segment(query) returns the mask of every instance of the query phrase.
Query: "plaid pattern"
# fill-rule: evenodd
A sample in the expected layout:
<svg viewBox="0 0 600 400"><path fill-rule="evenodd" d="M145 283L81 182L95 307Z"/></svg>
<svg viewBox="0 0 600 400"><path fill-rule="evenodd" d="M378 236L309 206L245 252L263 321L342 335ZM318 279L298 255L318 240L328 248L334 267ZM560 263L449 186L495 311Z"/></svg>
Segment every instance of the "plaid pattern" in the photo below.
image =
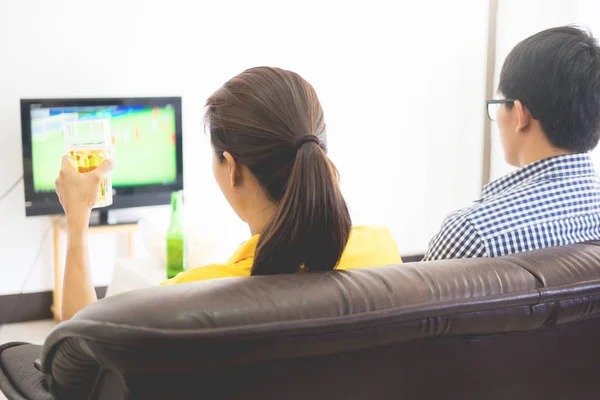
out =
<svg viewBox="0 0 600 400"><path fill-rule="evenodd" d="M591 240L600 240L600 180L595 171L590 157L586 153L554 157L533 163L491 183L484 188L482 198L472 206L454 213L447 217L439 233L432 239L425 260L480 257L495 257L548 247L564 245Z"/></svg>

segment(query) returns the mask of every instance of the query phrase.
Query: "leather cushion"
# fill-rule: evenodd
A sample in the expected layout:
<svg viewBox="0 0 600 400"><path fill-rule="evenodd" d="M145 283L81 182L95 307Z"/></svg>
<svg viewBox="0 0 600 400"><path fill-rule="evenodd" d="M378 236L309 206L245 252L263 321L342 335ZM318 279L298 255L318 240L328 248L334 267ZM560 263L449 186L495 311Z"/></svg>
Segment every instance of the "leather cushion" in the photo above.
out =
<svg viewBox="0 0 600 400"><path fill-rule="evenodd" d="M42 350L42 346L23 343L9 343L0 346L0 388L5 395L10 400L50 400L54 399L46 384L45 375L36 368L34 364L36 360L41 356Z"/></svg>

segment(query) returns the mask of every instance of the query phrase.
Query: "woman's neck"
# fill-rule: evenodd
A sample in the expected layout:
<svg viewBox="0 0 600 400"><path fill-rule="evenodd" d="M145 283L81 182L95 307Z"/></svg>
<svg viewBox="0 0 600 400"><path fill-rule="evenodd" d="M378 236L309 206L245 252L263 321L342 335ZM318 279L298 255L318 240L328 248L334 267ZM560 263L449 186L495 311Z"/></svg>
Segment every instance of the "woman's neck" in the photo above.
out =
<svg viewBox="0 0 600 400"><path fill-rule="evenodd" d="M257 206L254 210L250 210L249 214L250 216L246 221L250 229L252 236L263 233L268 224L272 221L275 216L276 210L276 205L268 201L268 204L264 204L261 206Z"/></svg>

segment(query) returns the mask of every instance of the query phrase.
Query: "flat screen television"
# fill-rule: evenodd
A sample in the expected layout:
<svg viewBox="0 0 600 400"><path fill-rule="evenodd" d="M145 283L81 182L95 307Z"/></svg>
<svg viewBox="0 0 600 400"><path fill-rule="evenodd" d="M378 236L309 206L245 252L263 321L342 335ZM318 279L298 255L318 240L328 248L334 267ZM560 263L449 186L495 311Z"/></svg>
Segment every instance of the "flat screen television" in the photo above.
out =
<svg viewBox="0 0 600 400"><path fill-rule="evenodd" d="M55 192L55 181L59 172L62 158L66 151L63 140L63 121L75 118L85 118L91 113L101 112L109 117L113 146L113 156L117 165L112 172L113 204L100 210L100 223L108 223L108 210L113 209L169 204L172 191L183 190L182 126L181 97L156 97L150 98L42 99L21 99L21 123L26 216L62 214L62 209Z"/></svg>

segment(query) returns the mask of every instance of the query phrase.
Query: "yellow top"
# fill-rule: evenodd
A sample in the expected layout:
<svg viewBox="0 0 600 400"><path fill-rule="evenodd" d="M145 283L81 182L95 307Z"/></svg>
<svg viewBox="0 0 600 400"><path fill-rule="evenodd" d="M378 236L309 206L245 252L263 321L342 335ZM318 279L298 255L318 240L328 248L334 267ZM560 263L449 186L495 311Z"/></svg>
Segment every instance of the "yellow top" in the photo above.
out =
<svg viewBox="0 0 600 400"><path fill-rule="evenodd" d="M397 246L388 229L383 227L373 226L357 226L352 228L348 242L336 269L349 269L381 266L393 264L398 264L402 262ZM226 264L215 264L194 268L180 273L175 277L162 283L161 285L177 284L182 283L228 277L250 276L253 264L255 252L260 235L256 235L239 247Z"/></svg>

